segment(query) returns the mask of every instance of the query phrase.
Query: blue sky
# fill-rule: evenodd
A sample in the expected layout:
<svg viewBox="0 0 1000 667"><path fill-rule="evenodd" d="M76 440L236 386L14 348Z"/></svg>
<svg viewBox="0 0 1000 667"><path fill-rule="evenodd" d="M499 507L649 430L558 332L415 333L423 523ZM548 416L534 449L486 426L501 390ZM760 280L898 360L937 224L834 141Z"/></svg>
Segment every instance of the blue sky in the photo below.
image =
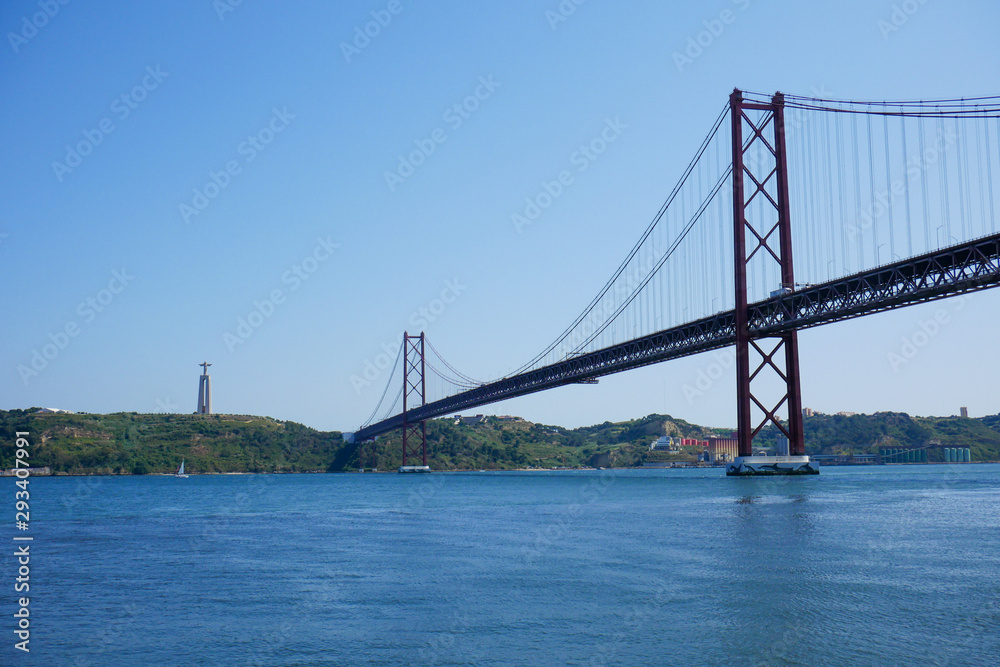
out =
<svg viewBox="0 0 1000 667"><path fill-rule="evenodd" d="M272 2L51 2L6 2L0 10L0 75L5 93L0 100L0 261L5 319L0 335L0 408L47 406L82 411L194 411L200 361L212 362L215 411L268 415L324 429L352 430L367 416L383 391L384 373L367 387L351 383L405 329L422 328L447 359L473 378L501 377L543 349L590 300L639 237L735 87L861 99L921 99L997 93L999 5L991 1L649 2L561 2ZM803 403L824 412L898 410L919 414L998 413L996 337L1000 292L988 292L803 332L801 336ZM663 412L698 423L725 426L736 422L732 365L715 352L481 409L569 427ZM620 123L621 133L531 226L517 231L510 217L610 121ZM942 310L946 320L902 365L887 360ZM386 175L421 144L435 148L411 173L387 183ZM717 34L690 62L677 62L692 38L713 27ZM36 375L23 372L47 344L50 357ZM444 293L452 302L430 318L419 315ZM379 18L383 23L366 42L355 35ZM452 108L478 96L461 115Z"/></svg>

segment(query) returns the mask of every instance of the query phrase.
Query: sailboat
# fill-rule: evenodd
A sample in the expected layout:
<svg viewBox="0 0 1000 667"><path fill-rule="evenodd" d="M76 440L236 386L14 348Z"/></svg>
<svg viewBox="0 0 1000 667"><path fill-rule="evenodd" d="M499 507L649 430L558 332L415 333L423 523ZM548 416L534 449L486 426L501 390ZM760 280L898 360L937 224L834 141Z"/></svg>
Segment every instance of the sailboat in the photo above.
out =
<svg viewBox="0 0 1000 667"><path fill-rule="evenodd" d="M185 462L183 459L175 476L179 478L186 478L190 477L185 473Z"/></svg>

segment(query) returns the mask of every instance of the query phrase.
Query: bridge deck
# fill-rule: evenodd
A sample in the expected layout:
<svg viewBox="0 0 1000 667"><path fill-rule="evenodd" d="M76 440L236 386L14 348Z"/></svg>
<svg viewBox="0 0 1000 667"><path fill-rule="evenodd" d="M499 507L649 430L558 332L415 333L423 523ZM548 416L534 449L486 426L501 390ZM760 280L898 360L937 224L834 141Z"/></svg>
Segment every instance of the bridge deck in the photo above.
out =
<svg viewBox="0 0 1000 667"><path fill-rule="evenodd" d="M749 330L754 338L766 337L785 331L812 327L1000 285L1000 233L986 237L768 299L749 305ZM735 312L726 311L663 331L489 383L408 411L407 420L412 423L507 399L731 345L735 343ZM361 429L355 433L355 441L359 442L401 427L404 417L400 414Z"/></svg>

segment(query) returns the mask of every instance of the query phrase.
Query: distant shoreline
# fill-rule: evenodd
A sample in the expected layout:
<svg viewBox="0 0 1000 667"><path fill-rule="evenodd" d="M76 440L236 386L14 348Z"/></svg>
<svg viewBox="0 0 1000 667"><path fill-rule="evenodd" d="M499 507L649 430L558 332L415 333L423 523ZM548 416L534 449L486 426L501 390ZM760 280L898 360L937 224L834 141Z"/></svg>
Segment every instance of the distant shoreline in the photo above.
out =
<svg viewBox="0 0 1000 667"><path fill-rule="evenodd" d="M172 476L184 460L188 474L313 474L364 470L397 471L402 441L398 433L361 445L346 443L340 433L321 432L293 422L251 417L115 413L109 415L56 413L39 414L31 410L0 411L0 425L8 431L31 433L33 476L68 476L143 475ZM550 470L627 469L695 465L709 438L721 431L662 414L651 414L639 419L568 429L529 422L518 418L476 417L473 424L447 417L426 422L431 469L442 472L511 471L523 473ZM978 418L912 418L902 412L852 416L815 414L803 420L810 454L823 457L822 465L833 464L833 457L877 459L880 449L926 450L928 462L941 462L948 447L968 449L974 462L1000 461L1000 415ZM667 434L680 441L677 456L652 449ZM11 444L0 442L0 470L15 467ZM763 431L757 436L763 447L777 436Z"/></svg>
<svg viewBox="0 0 1000 667"><path fill-rule="evenodd" d="M650 467L644 466L595 468L591 467L537 468L487 469L472 468L468 469L446 469L432 470L433 473L546 473L571 471L576 472L589 471L596 472L626 470L700 470L724 468L724 466L693 466L661 467ZM187 472L189 477L264 475L311 475L378 474L398 474L395 468L373 470L367 469L362 473L357 470L331 471L318 470L308 471L281 471L259 472L240 471L236 472ZM881 464L833 464L820 466L826 468L841 467L871 468L916 466L964 466L986 464L1000 464L1000 460L993 461L974 461L966 463L921 462ZM52 472L48 473L32 473L31 477L124 477L169 478L175 477L175 473L150 473L144 474L104 472L100 473L83 473ZM10 477L9 471L4 471L0 476Z"/></svg>

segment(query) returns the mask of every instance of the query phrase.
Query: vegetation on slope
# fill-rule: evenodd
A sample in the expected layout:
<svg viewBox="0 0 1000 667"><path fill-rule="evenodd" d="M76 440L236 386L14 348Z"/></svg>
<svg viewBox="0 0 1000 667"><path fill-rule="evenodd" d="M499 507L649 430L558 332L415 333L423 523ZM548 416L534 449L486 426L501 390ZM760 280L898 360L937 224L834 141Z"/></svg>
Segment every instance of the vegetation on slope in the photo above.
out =
<svg viewBox="0 0 1000 667"><path fill-rule="evenodd" d="M0 411L0 467L8 469L14 466L15 431L30 432L32 467L49 466L55 474L165 474L174 472L183 459L189 472L292 472L353 470L361 466L391 471L401 464L401 435L397 431L360 447L346 443L339 432L320 432L297 423L252 416L115 413L107 415L83 414L39 414L32 410ZM616 467L640 466L647 461L694 460L696 447L678 453L650 452L649 443L663 435L704 440L711 435L729 435L729 430L702 427L664 415L653 415L640 419L572 429L490 417L477 424L456 423L452 418L431 420L427 425L429 466L437 470L591 466ZM879 413L872 415L816 415L805 420L807 454L873 453L881 446L923 446L935 440L946 446L971 446L973 461L1000 461L1000 415L978 419L913 417L900 413ZM761 432L758 442L773 443L777 431L772 427Z"/></svg>
<svg viewBox="0 0 1000 667"><path fill-rule="evenodd" d="M972 461L1000 461L1000 415L976 419L956 417L912 417L905 413L881 412L870 415L831 415L818 413L804 420L804 425L807 454L847 454L876 453L880 447L921 447L934 442L953 447L970 446ZM778 431L773 427L763 430L760 437L773 442Z"/></svg>
<svg viewBox="0 0 1000 667"><path fill-rule="evenodd" d="M472 425L457 424L450 418L429 421L427 425L428 463L433 469L502 469L536 467L579 467L583 466L624 467L641 465L653 454L653 458L665 458L659 453L649 453L649 443L663 435L704 439L720 430L701 427L667 416L654 414L641 419L572 429L533 423L521 420L507 421L488 416L483 423ZM401 434L395 433L365 445L360 454L360 465L389 470L399 465L401 454ZM691 460L694 455L677 457L681 460Z"/></svg>
<svg viewBox="0 0 1000 667"><path fill-rule="evenodd" d="M14 410L0 413L0 466L12 468L15 430L30 432L32 466L47 466L57 473L80 474L138 474L174 472L182 460L186 460L186 468L193 472L298 472L329 469L332 454L342 446L340 433L323 433L293 422L282 422L270 418L229 415L195 415L117 413L108 415L86 414L29 414L33 411Z"/></svg>

